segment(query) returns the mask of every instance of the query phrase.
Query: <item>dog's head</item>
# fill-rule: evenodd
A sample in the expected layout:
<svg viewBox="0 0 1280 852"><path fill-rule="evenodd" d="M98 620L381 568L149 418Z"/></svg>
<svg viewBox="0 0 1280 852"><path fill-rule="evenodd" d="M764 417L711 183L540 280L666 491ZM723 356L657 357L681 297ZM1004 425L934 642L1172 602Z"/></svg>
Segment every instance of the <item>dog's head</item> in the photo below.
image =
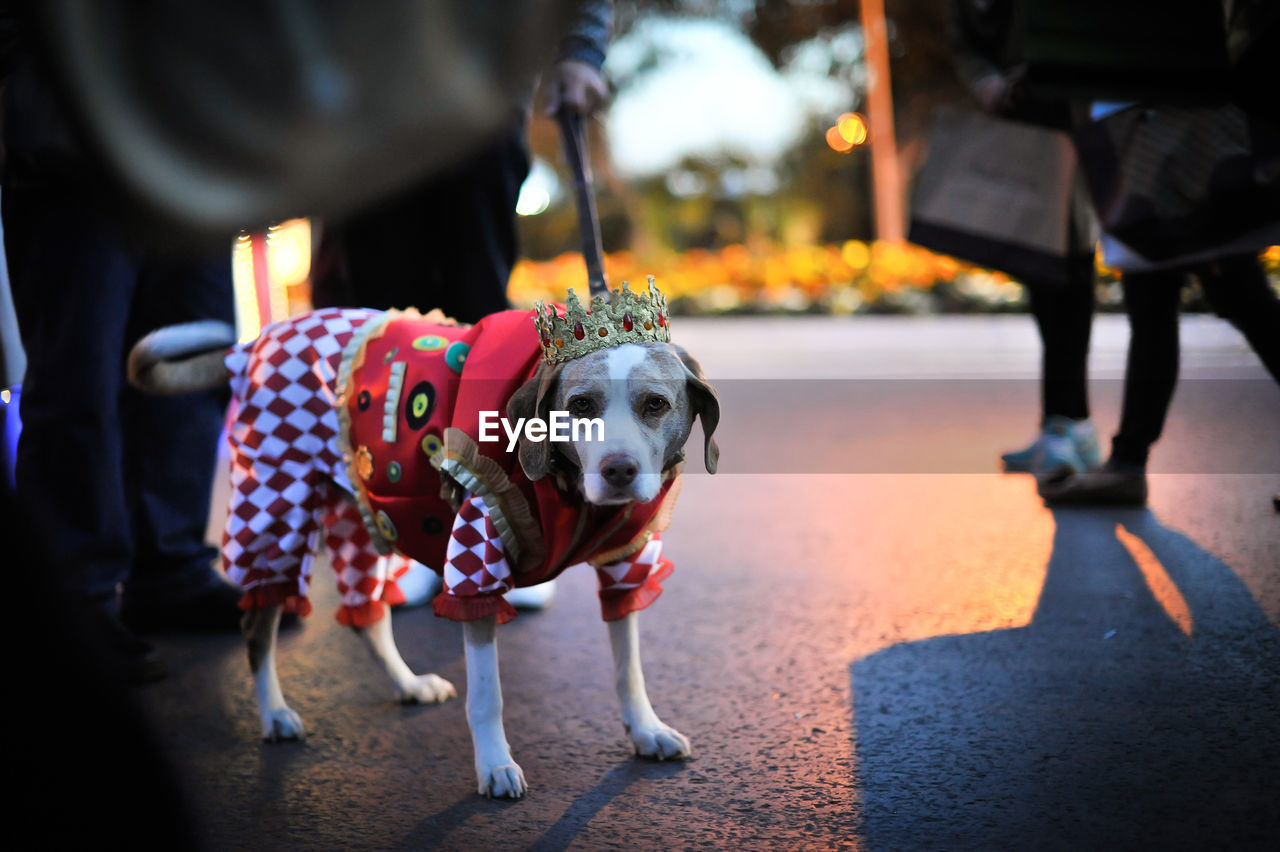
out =
<svg viewBox="0 0 1280 852"><path fill-rule="evenodd" d="M541 365L537 373L512 396L506 413L509 420L535 417L550 422L552 411L566 411L571 419L600 420L604 427L579 429L569 442L532 441L522 436L519 445L519 460L527 476L534 481L549 474L557 453L576 470L577 485L587 501L601 506L653 500L660 490L664 471L680 459L695 418L700 418L704 436L706 470L715 473L719 452L713 437L719 418L719 402L715 390L705 379L698 363L680 348L668 343L630 343L603 349L557 366Z"/></svg>

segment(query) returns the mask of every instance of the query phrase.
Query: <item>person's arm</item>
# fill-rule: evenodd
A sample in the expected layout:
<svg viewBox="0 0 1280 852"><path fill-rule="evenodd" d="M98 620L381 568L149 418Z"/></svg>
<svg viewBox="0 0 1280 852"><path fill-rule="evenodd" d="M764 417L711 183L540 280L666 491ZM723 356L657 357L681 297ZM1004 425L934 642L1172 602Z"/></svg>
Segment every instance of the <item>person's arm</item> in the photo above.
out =
<svg viewBox="0 0 1280 852"><path fill-rule="evenodd" d="M965 27L963 5L967 0L948 0L948 39L953 62L960 80L985 111L996 112L1007 107L1012 88L1012 82L993 61L976 49Z"/></svg>
<svg viewBox="0 0 1280 852"><path fill-rule="evenodd" d="M560 42L556 61L544 77L543 86L546 93L546 113L553 114L566 105L587 117L607 103L609 97L608 88L601 71L604 62L612 21L612 3L607 0L587 0L578 3L568 29Z"/></svg>

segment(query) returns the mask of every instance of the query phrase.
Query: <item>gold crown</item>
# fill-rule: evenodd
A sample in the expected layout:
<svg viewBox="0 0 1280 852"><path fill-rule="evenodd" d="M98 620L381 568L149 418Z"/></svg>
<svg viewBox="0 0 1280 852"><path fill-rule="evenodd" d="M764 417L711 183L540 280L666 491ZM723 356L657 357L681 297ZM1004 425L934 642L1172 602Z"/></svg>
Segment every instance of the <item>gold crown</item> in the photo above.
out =
<svg viewBox="0 0 1280 852"><path fill-rule="evenodd" d="M564 315L560 315L555 306L542 302L536 304L534 322L538 331L546 363L553 365L572 360L598 350L627 343L669 342L671 338L666 299L656 287L653 276L649 276L647 291L635 294L624 280L621 289L612 291L612 298L608 303L600 296L593 297L589 311L583 308L573 289L569 288Z"/></svg>

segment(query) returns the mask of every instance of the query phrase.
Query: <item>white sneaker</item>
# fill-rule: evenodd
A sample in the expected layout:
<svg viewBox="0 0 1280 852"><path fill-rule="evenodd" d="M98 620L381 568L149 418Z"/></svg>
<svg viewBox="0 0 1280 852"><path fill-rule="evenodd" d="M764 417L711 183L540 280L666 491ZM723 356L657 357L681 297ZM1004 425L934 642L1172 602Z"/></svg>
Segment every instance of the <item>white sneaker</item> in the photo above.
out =
<svg viewBox="0 0 1280 852"><path fill-rule="evenodd" d="M416 561L411 561L409 570L395 582L405 597L404 607L411 607L420 606L429 602L438 594L442 586L442 581L436 573L426 566Z"/></svg>
<svg viewBox="0 0 1280 852"><path fill-rule="evenodd" d="M1069 418L1054 415L1046 419L1044 432L1039 441L1031 462L1031 471L1039 479L1053 481L1098 469L1100 465L1100 451L1095 430L1090 420L1073 421Z"/></svg>
<svg viewBox="0 0 1280 852"><path fill-rule="evenodd" d="M512 589L505 596L506 601L517 609L530 610L542 610L549 606L554 598L555 590L555 579L537 585Z"/></svg>

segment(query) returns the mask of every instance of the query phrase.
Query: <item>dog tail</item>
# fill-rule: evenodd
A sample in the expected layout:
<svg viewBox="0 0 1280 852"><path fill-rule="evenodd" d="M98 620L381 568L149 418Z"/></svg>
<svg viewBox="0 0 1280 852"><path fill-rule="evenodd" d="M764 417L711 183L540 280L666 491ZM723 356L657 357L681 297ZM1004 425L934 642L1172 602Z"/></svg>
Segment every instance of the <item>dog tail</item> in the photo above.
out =
<svg viewBox="0 0 1280 852"><path fill-rule="evenodd" d="M129 381L137 388L145 392L160 395L174 395L224 386L229 378L226 357L229 349L236 343L235 330L230 324L214 320L202 320L162 328L152 332L140 340L130 352L127 367Z"/></svg>

